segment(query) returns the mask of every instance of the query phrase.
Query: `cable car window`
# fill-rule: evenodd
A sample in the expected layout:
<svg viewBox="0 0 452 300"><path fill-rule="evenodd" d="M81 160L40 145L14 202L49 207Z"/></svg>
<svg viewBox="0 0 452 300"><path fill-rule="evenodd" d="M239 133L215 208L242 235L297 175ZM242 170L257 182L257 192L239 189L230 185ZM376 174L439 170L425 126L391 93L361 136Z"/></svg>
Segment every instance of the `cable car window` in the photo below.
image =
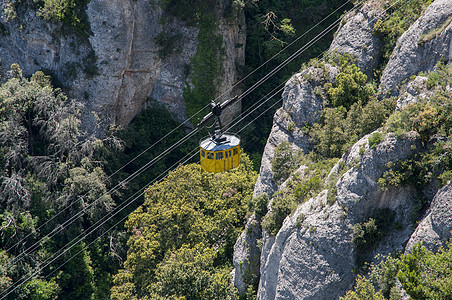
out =
<svg viewBox="0 0 452 300"><path fill-rule="evenodd" d="M222 152L218 152L217 154L216 152L216 159L219 160L223 159L223 153Z"/></svg>
<svg viewBox="0 0 452 300"><path fill-rule="evenodd" d="M214 159L214 157L213 153L209 152L207 154L207 159Z"/></svg>
<svg viewBox="0 0 452 300"><path fill-rule="evenodd" d="M235 148L233 150L233 155L237 155L238 154L238 150L239 149Z"/></svg>
<svg viewBox="0 0 452 300"><path fill-rule="evenodd" d="M203 150L201 151L202 157L205 157L205 151Z"/></svg>
<svg viewBox="0 0 452 300"><path fill-rule="evenodd" d="M231 150L229 150L229 157L231 157Z"/></svg>
<svg viewBox="0 0 452 300"><path fill-rule="evenodd" d="M228 158L228 151L225 151L225 158Z"/></svg>

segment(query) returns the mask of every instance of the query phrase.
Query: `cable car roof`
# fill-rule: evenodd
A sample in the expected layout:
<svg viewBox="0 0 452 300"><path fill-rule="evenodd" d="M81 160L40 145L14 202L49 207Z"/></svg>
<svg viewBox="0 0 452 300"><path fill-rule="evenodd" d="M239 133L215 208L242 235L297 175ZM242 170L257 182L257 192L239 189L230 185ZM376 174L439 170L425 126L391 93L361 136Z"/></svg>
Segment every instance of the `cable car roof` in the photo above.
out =
<svg viewBox="0 0 452 300"><path fill-rule="evenodd" d="M203 139L200 143L200 147L207 151L222 151L230 149L240 144L240 138L236 135L228 133L225 133L221 136L226 137L226 141L221 143L218 143L214 141L210 137Z"/></svg>

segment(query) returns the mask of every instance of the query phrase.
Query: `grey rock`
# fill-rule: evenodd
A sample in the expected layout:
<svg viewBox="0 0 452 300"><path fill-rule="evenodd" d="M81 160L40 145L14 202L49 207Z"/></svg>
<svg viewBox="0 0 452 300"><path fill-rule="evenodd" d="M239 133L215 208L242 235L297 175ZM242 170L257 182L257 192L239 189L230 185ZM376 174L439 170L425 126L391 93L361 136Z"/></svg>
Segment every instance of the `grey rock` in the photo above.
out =
<svg viewBox="0 0 452 300"><path fill-rule="evenodd" d="M258 299L335 299L349 289L354 277L352 271L354 264L354 248L351 239L351 227L349 222L343 218L344 213L341 207L336 203L331 206L325 205L327 191L324 191L317 197L311 199L299 206L293 215L286 218L282 227L276 236L269 239L264 235L264 244L261 259L261 279L259 284ZM302 223L299 218L303 219Z"/></svg>
<svg viewBox="0 0 452 300"><path fill-rule="evenodd" d="M302 128L307 124L311 125L319 119L323 106L323 99L319 93L317 93L315 88L326 82L333 82L339 71L337 67L325 64L323 68L315 67L311 67L303 71L292 76L286 84L282 95L283 105L274 115L272 129L264 149L259 176L254 189L254 198L265 192L271 197L278 187L274 181L271 163L274 156L274 152L276 147L283 142L290 142L295 150L299 149L306 153L311 149L309 137L302 132Z"/></svg>
<svg viewBox="0 0 452 300"><path fill-rule="evenodd" d="M248 285L253 283L253 280L258 280L260 267L260 250L258 244L258 240L260 240L262 236L262 229L260 225L260 220L257 220L254 215L248 219L244 230L234 245L234 250L233 259L234 269L232 272L232 280L235 286L241 295L245 292Z"/></svg>
<svg viewBox="0 0 452 300"><path fill-rule="evenodd" d="M435 252L449 240L451 236L452 224L452 185L449 183L438 191L425 215L410 238L406 246L406 252L410 252L414 246L421 242L428 250Z"/></svg>
<svg viewBox="0 0 452 300"><path fill-rule="evenodd" d="M57 34L62 28L61 24L47 22L37 16L35 11L28 9L14 20L1 20L10 35L0 35L0 57L2 61L1 74L7 72L11 63L18 63L27 76L41 69L55 73L56 78L69 90L69 96L85 103L83 125L88 131L105 130L110 124L127 125L146 105L149 97L166 106L175 119L179 121L186 120L185 106L182 93L187 81L190 85L190 79L186 71L197 48L198 29L190 26L171 16L166 16L166 25L162 25L162 10L156 1L140 0L93 0L88 3L86 10L92 33L87 39L73 34ZM246 33L243 11L239 11L235 18L228 19L220 18L218 32L223 38L224 59L218 94L225 98L238 93L237 89L229 90L237 80L237 66L244 65L244 48ZM170 49L166 57L158 54L162 49L156 38L162 35L174 40L174 49ZM218 1L219 16L230 0ZM88 68L97 69L97 73L88 74L83 71ZM232 110L232 116L240 110L240 101ZM97 128L98 116L102 119L101 128Z"/></svg>
<svg viewBox="0 0 452 300"><path fill-rule="evenodd" d="M395 211L409 209L397 201L392 201L399 189L385 191L381 190L377 182L387 168L387 163L404 159L413 153L414 149L420 149L421 147L419 136L416 132L408 132L403 138L397 138L392 134L387 134L384 140L377 145L375 150L368 146L368 139L373 133L365 136L352 147L346 158L347 165L352 165L357 164L345 173L338 181L336 185L337 191L337 200L340 205L345 208L352 223L362 222L366 217L371 215L376 209L389 208ZM358 152L362 146L365 150L362 156Z"/></svg>
<svg viewBox="0 0 452 300"><path fill-rule="evenodd" d="M390 59L381 77L380 88L383 92L390 92L394 95L398 95L398 89L404 80L409 79L412 75L416 75L420 72L431 72L440 59L448 60L452 59L452 22L443 30L433 35L430 40L423 42L422 40L425 34L429 34L440 28L449 18L452 14L452 2L449 0L436 0L428 7L423 15L415 22L410 27L398 40Z"/></svg>
<svg viewBox="0 0 452 300"><path fill-rule="evenodd" d="M409 132L405 137L397 139L394 135L389 135L373 149L368 145L368 135L359 140L341 159L331 171L328 179L337 188L336 201L331 205L326 203L328 190L323 191L317 196L300 205L294 213L286 218L276 237L272 237L264 231L263 238L263 248L261 256L261 279L259 284L258 299L337 299L353 286L355 278L351 271L356 267L356 250L352 240L354 224L365 221L379 209L389 209L395 212L395 220L402 229L390 229L386 236L369 256L371 263L375 254L387 255L403 249L413 230L411 223L412 212L415 206L416 189L408 187L393 187L383 192L377 182L385 170L387 162L394 162L406 158L413 153L413 149L421 147L419 136L414 132ZM343 174L339 171L345 166L347 171ZM332 180L340 176L336 183Z"/></svg>
<svg viewBox="0 0 452 300"><path fill-rule="evenodd" d="M427 87L426 83L428 78L424 76L417 76L414 80L410 81L407 85L402 91L400 95L397 100L397 104L396 109L399 110L410 104L414 104L419 102L421 100L425 100L431 94L427 92Z"/></svg>
<svg viewBox="0 0 452 300"><path fill-rule="evenodd" d="M367 76L372 76L374 68L379 64L379 54L382 44L380 40L376 36L372 34L374 25L378 20L384 17L383 1L367 1L362 8L345 16L334 38L329 50L341 54L350 54L357 59L356 64Z"/></svg>

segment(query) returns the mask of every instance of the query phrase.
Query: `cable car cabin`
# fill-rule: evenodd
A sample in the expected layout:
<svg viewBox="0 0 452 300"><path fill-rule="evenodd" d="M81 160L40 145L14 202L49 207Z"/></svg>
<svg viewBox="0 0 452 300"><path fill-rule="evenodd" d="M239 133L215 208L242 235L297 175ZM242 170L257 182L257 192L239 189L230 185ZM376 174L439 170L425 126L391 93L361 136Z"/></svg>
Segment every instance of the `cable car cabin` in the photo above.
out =
<svg viewBox="0 0 452 300"><path fill-rule="evenodd" d="M240 139L237 135L229 133L225 133L218 137L209 137L201 140L200 145L200 163L203 170L214 173L226 171L237 167L240 162Z"/></svg>

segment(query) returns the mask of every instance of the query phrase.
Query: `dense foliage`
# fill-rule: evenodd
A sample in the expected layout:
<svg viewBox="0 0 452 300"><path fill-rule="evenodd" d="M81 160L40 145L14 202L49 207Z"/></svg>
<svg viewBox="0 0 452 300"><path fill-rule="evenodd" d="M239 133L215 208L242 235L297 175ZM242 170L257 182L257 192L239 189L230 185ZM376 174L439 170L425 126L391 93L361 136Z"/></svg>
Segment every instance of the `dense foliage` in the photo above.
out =
<svg viewBox="0 0 452 300"><path fill-rule="evenodd" d="M313 0L299 1L287 0L283 1L275 0L245 1L234 0L233 2L242 3L244 9L247 26L247 36L245 50L246 64L243 70L243 75L249 75L244 82L244 89L252 86L298 50L304 46L323 30L340 17L345 10L350 8L351 4L346 5L336 12L332 13L347 1L340 0ZM272 126L271 119L279 105L269 108L281 98L279 93L243 121L247 123L261 114L264 114L246 127L241 134L244 141L243 146L246 152L250 154L254 165L259 168L264 147ZM308 51L301 52L292 62L269 78L266 82L242 100L243 111L251 108L266 95L278 86L288 80L292 74L299 71L302 64L310 59L319 55L328 48L333 37L334 29L310 47ZM333 14L314 28L312 27L330 14Z"/></svg>
<svg viewBox="0 0 452 300"><path fill-rule="evenodd" d="M112 291L112 298L124 299L133 295L137 296L152 295L166 299L185 296L195 299L214 299L217 293L230 297L234 297L234 290L230 285L228 274L231 267L232 252L235 241L242 229L247 213L247 200L252 194L256 175L247 156L243 154L241 165L236 169L224 173L214 174L203 171L195 164L182 166L172 173L163 181L150 187L146 192L145 203L129 216L126 226L131 235L128 241L129 250L125 264L125 269L115 276L115 285Z"/></svg>
<svg viewBox="0 0 452 300"><path fill-rule="evenodd" d="M0 178L0 188L2 233L0 243L2 251L2 260L6 262L2 275L3 288L9 288L10 283L15 282L17 288L8 295L10 299L24 298L49 299L57 296L61 299L70 299L75 296L87 299L99 292L96 288L102 286L103 282L109 280L105 273L105 269L101 268L94 274L90 257L90 251L79 245L57 259L53 265L49 263L58 250L97 220L112 209L114 203L107 191L104 172L101 164L95 162L95 154L105 141L84 136L79 129L80 105L66 97L61 90L53 88L49 77L38 71L29 79L24 77L18 65L12 65L10 73L11 78L0 87L0 148L2 172ZM79 210L89 207L86 214L67 225L64 231L58 230L63 222L76 214ZM52 268L69 257L78 253L73 260L56 273L52 274ZM27 277L33 279L20 286L16 284ZM39 241L39 251L28 247ZM51 233L49 237L40 241L41 237ZM99 300L106 296L97 294ZM77 277L77 281L69 280Z"/></svg>
<svg viewBox="0 0 452 300"><path fill-rule="evenodd" d="M376 299L382 300L387 299L395 300L401 298L400 292L396 286L396 280L398 280L411 299L449 299L452 292L452 281L450 275L452 271L452 252L451 243L449 242L446 247L441 247L437 254L428 250L420 244L416 245L409 253L403 254L399 257L393 257L389 256L380 263L371 267L369 280L361 276L358 277L354 290L348 292L341 300Z"/></svg>
<svg viewBox="0 0 452 300"><path fill-rule="evenodd" d="M65 28L59 28L64 32L76 33L81 37L87 37L91 32L90 24L85 11L89 0L23 0L19 1L4 1L0 9L4 21L18 20L20 22L26 22L18 17L23 14L24 10L31 10L35 11L36 15L48 21L59 25Z"/></svg>

